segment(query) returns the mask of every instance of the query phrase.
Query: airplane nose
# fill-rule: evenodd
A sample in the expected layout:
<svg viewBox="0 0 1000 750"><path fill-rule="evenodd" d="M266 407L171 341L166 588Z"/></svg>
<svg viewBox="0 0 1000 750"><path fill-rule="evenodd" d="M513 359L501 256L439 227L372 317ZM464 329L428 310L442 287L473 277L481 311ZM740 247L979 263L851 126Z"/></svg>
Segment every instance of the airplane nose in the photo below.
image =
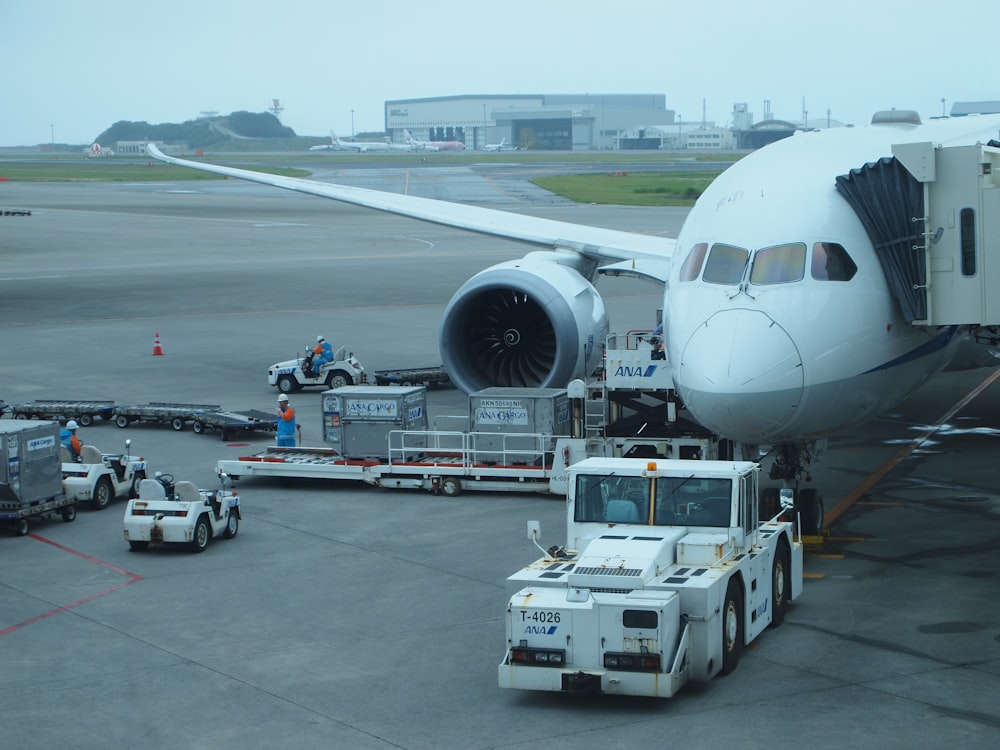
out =
<svg viewBox="0 0 1000 750"><path fill-rule="evenodd" d="M803 370L801 356L785 330L766 314L751 310L727 310L716 313L696 329L683 349L675 383L686 407L699 423L726 438L753 443L777 441L795 416L803 392Z"/></svg>

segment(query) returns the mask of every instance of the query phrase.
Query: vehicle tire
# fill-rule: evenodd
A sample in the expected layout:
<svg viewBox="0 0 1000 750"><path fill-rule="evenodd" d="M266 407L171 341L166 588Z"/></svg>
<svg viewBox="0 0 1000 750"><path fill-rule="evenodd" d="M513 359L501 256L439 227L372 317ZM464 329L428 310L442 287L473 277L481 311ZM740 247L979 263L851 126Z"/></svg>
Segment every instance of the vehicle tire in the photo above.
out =
<svg viewBox="0 0 1000 750"><path fill-rule="evenodd" d="M224 429L220 429L220 439L224 442L228 440L230 436L228 432Z"/></svg>
<svg viewBox="0 0 1000 750"><path fill-rule="evenodd" d="M277 380L277 387L280 392L288 394L297 390L298 388L298 382L290 375L282 375Z"/></svg>
<svg viewBox="0 0 1000 750"><path fill-rule="evenodd" d="M733 577L729 582L722 614L722 674L730 674L735 670L739 663L742 651L744 632L744 605L743 592L737 579Z"/></svg>
<svg viewBox="0 0 1000 750"><path fill-rule="evenodd" d="M102 510L108 507L115 498L114 488L109 477L103 476L96 483L93 493L92 502L95 509Z"/></svg>
<svg viewBox="0 0 1000 750"><path fill-rule="evenodd" d="M130 550L136 551L140 551L148 549L149 543L148 541L136 540L129 540Z"/></svg>
<svg viewBox="0 0 1000 750"><path fill-rule="evenodd" d="M237 536L239 528L239 517L231 507L226 526L222 536L227 539L231 539Z"/></svg>
<svg viewBox="0 0 1000 750"><path fill-rule="evenodd" d="M203 552L208 547L212 537L211 530L209 523L205 516L201 516L197 521L191 543L191 550L196 553Z"/></svg>
<svg viewBox="0 0 1000 750"><path fill-rule="evenodd" d="M326 381L328 388L339 388L353 383L353 381L348 374L341 370L334 370L329 375Z"/></svg>
<svg viewBox="0 0 1000 750"><path fill-rule="evenodd" d="M790 551L786 541L783 537L779 542L772 565L772 627L779 627L784 621L791 593L791 572Z"/></svg>
<svg viewBox="0 0 1000 750"><path fill-rule="evenodd" d="M171 427L176 431L183 431L185 428L185 422L181 417L176 417L171 420Z"/></svg>
<svg viewBox="0 0 1000 750"><path fill-rule="evenodd" d="M91 426L92 422L92 416L89 414L81 414L76 420L80 426L85 427Z"/></svg>
<svg viewBox="0 0 1000 750"><path fill-rule="evenodd" d="M15 535L20 536L24 536L28 534L29 530L29 524L27 518L19 518L12 521L12 525Z"/></svg>
<svg viewBox="0 0 1000 750"><path fill-rule="evenodd" d="M822 497L816 489L806 489L797 493L796 500L796 511L800 514L802 534L808 536L820 536L823 530L824 522L824 509Z"/></svg>
<svg viewBox="0 0 1000 750"><path fill-rule="evenodd" d="M118 415L114 417L115 424L120 428L124 428L128 426L129 422L128 418L124 415Z"/></svg>
<svg viewBox="0 0 1000 750"><path fill-rule="evenodd" d="M442 494L448 497L455 497L460 495L462 491L461 482L455 477L445 477L441 482L440 486Z"/></svg>
<svg viewBox="0 0 1000 750"><path fill-rule="evenodd" d="M205 427L203 423L197 419L192 422L192 429L196 434L200 434L204 431Z"/></svg>
<svg viewBox="0 0 1000 750"><path fill-rule="evenodd" d="M77 510L75 504L67 505L59 511L64 522L71 522L75 520L77 515Z"/></svg>
<svg viewBox="0 0 1000 750"><path fill-rule="evenodd" d="M129 494L129 498L138 498L139 494L139 486L142 480L146 479L146 473L143 471L139 471L134 474L132 480Z"/></svg>
<svg viewBox="0 0 1000 750"><path fill-rule="evenodd" d="M20 420L26 420L28 419L28 415L21 413L17 413L14 418Z"/></svg>

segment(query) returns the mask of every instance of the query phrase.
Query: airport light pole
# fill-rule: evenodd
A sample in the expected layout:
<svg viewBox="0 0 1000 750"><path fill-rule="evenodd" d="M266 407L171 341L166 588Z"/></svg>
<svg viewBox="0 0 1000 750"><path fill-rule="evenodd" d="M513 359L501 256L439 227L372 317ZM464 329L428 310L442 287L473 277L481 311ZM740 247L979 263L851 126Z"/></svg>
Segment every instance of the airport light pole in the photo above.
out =
<svg viewBox="0 0 1000 750"><path fill-rule="evenodd" d="M351 136L353 140L355 136L354 113L354 109L351 109Z"/></svg>

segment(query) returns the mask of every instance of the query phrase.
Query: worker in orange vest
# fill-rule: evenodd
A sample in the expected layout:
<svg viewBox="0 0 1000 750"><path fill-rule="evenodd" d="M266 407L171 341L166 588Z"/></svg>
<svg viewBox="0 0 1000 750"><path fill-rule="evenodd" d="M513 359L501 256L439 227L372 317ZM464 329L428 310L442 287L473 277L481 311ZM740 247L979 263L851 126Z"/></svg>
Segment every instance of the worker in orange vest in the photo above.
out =
<svg viewBox="0 0 1000 750"><path fill-rule="evenodd" d="M288 402L288 396L283 393L278 396L277 446L296 447L296 429L295 412Z"/></svg>

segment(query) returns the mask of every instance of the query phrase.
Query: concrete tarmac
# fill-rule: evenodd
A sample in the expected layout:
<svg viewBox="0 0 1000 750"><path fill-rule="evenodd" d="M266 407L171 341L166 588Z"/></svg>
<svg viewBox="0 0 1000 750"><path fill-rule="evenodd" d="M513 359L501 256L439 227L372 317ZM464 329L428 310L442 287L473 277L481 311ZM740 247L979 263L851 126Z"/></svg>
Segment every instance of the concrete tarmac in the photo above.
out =
<svg viewBox="0 0 1000 750"><path fill-rule="evenodd" d="M768 747L995 748L1000 742L1000 582L997 577L1000 503L994 459L1000 426L1000 389L990 383L967 404L961 402L990 371L941 375L891 413L849 435L837 436L813 479L830 511L844 498L858 498L834 520L826 544L807 553L805 591L784 622L747 650L737 672L664 701L504 691L496 686L496 667L504 652L505 577L539 555L524 535L526 519L541 520L544 546L564 542L564 502L534 495L468 493L456 498L337 482L240 481L243 522L237 539L215 542L201 556L165 547L132 554L122 536L123 502L97 512L82 506L76 522L38 521L25 538L0 533L0 703L6 712L2 745L12 748L104 748L138 744L148 748L447 748ZM182 184L0 184L0 207L30 207L32 217L0 217L0 398L10 404L41 398L217 403L230 410L274 409L277 392L266 385L266 365L294 356L319 334L354 351L369 370L438 364L437 331L444 306L457 287L480 268L524 254L518 245L235 181ZM409 188L564 220L675 236L685 211L573 205L525 185L513 189L471 169L457 187L450 171L425 171ZM260 434L224 442L218 436L137 424L121 430L109 422L81 429L83 439L108 452L126 440L157 469L211 488L216 460L255 452L270 442ZM654 286L606 278L599 282L616 330L649 326L662 301ZM307 445L320 442L319 390L292 394ZM467 399L452 389L428 392L430 416L464 413ZM151 356L157 332L165 354Z"/></svg>

